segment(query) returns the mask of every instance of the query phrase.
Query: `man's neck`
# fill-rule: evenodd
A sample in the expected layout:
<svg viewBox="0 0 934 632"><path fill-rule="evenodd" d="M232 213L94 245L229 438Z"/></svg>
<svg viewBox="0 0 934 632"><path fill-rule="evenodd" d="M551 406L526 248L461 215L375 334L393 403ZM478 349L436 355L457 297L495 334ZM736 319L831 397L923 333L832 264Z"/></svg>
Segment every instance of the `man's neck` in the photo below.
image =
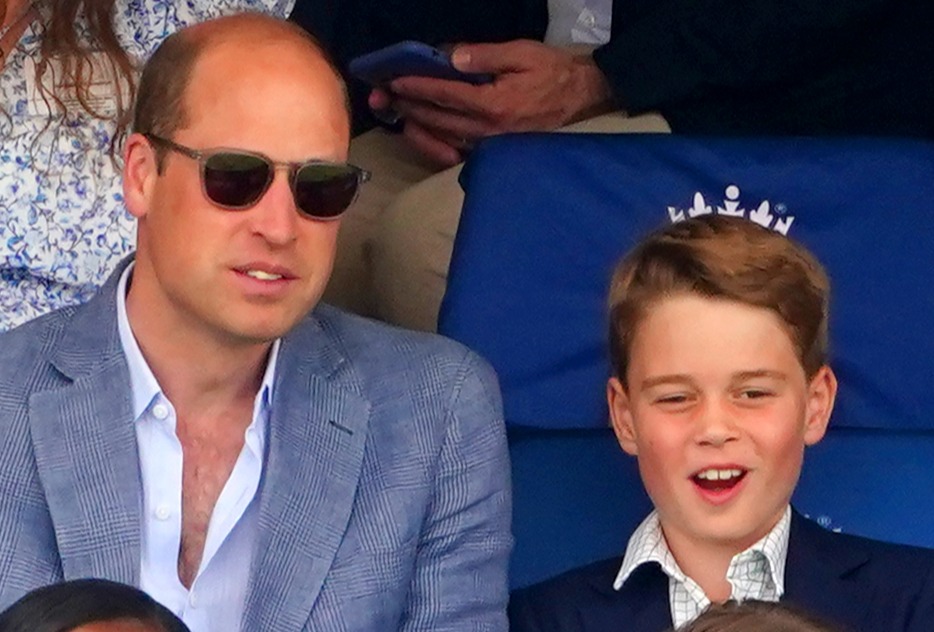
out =
<svg viewBox="0 0 934 632"><path fill-rule="evenodd" d="M167 322L160 317L154 317L156 310L142 309L131 288L127 301L127 315L134 336L145 360L163 392L183 418L192 419L211 416L212 412L229 409L238 405L251 405L260 387L272 342L246 343L224 339L203 327L190 323Z"/></svg>

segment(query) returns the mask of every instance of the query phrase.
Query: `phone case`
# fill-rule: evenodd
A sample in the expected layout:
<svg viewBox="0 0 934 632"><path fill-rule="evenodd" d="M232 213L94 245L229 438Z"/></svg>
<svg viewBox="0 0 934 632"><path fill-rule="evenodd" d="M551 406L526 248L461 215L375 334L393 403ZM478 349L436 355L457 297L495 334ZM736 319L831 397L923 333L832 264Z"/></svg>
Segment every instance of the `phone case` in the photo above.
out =
<svg viewBox="0 0 934 632"><path fill-rule="evenodd" d="M424 43L412 41L404 41L355 58L349 64L349 72L356 77L373 86L385 85L396 78L406 76L420 76L451 80L463 81L477 85L492 81L492 75L477 73L464 73L454 68L447 54Z"/></svg>

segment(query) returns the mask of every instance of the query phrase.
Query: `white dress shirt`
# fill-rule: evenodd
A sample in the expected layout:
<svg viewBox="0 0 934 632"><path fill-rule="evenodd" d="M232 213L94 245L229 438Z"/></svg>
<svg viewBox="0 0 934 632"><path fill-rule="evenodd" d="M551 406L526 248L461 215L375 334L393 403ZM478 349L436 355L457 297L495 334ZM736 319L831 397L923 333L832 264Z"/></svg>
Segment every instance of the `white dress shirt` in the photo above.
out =
<svg viewBox="0 0 934 632"><path fill-rule="evenodd" d="M612 5L613 0L548 0L549 21L544 40L549 45L563 47L582 44L596 47L609 42L611 31Z"/></svg>
<svg viewBox="0 0 934 632"><path fill-rule="evenodd" d="M669 598L672 620L675 628L679 628L697 617L711 602L697 583L682 572L668 546L662 531L657 512L653 511L636 530L630 538L620 571L614 583L614 589L619 590L637 567L647 563L658 563L663 571L669 578ZM790 532L791 510L789 505L777 524L768 534L744 551L733 557L727 572L727 579L732 587L731 599L739 601L750 599L777 602L784 593L784 574Z"/></svg>
<svg viewBox="0 0 934 632"><path fill-rule="evenodd" d="M244 446L212 512L201 563L190 590L181 583L177 572L181 538L183 452L176 434L176 414L172 404L166 397L138 347L127 316L125 299L128 279L133 268L132 263L123 274L119 283L117 301L119 336L129 367L133 407L143 489L140 587L180 617L193 632L233 632L239 629L248 585L251 559L257 528L257 492L263 469L265 439L274 381L275 366L280 344L278 340L272 345L262 383L254 402L252 422L246 430Z"/></svg>

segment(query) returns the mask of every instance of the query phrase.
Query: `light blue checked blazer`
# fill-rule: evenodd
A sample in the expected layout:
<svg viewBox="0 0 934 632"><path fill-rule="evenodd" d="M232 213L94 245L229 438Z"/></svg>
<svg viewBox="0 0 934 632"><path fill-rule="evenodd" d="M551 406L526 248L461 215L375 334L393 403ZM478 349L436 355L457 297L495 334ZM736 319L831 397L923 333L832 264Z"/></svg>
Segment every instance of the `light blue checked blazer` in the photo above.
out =
<svg viewBox="0 0 934 632"><path fill-rule="evenodd" d="M471 351L440 337L402 331L320 306L283 340L277 369L264 476L260 489L259 530L252 562L243 631L506 631L507 560L511 549L509 468L498 388L492 370ZM37 586L63 579L96 576L138 585L140 570L141 485L128 371L118 337L115 312L116 283L126 261L89 304L52 313L0 337L0 609Z"/></svg>

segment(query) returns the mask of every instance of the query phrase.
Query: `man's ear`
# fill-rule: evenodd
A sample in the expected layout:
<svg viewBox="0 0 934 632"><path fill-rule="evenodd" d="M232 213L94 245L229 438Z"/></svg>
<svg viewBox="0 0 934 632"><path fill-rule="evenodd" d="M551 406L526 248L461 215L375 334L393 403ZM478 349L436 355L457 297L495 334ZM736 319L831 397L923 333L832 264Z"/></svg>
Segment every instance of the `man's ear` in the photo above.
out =
<svg viewBox="0 0 934 632"><path fill-rule="evenodd" d="M824 365L817 372L811 380L808 386L804 439L806 445L813 445L819 442L825 434L830 420L837 390L837 380L829 366Z"/></svg>
<svg viewBox="0 0 934 632"><path fill-rule="evenodd" d="M638 452L629 396L624 386L618 378L613 377L608 380L607 387L607 398L611 421L617 440L624 451L632 456L636 456Z"/></svg>
<svg viewBox="0 0 934 632"><path fill-rule="evenodd" d="M153 190L156 180L159 176L155 150L146 138L142 134L135 133L130 135L126 142L124 153L123 184L124 201L127 209L132 215L138 219L145 217L149 210Z"/></svg>

